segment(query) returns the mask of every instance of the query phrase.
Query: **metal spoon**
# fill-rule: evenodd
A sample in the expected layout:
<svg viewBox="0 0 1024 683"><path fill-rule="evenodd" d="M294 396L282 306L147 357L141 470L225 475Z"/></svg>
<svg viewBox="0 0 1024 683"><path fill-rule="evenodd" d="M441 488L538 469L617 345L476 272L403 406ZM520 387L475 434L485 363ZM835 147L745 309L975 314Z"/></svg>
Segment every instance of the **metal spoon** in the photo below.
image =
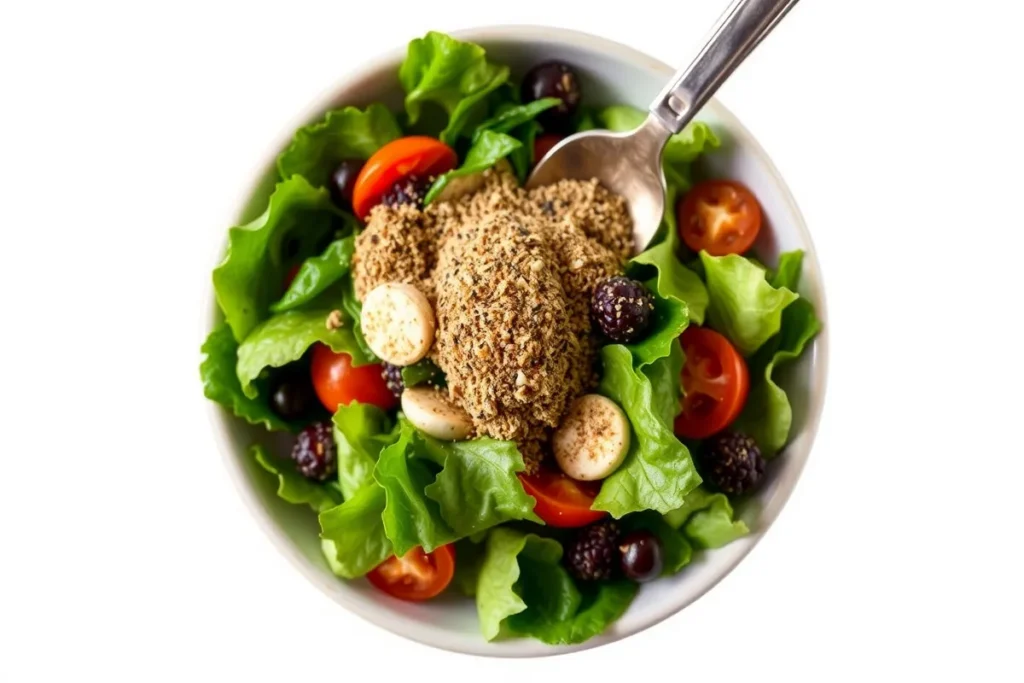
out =
<svg viewBox="0 0 1024 683"><path fill-rule="evenodd" d="M586 180L597 178L605 187L627 199L632 219L636 252L643 251L653 238L662 220L665 206L666 184L661 162L662 150L671 136L684 128L727 78L795 4L798 0L735 0L719 20L709 41L690 65L677 73L650 106L647 120L635 130L617 133L604 130L590 130L570 136L559 143L538 163L527 182L528 188L546 185L565 178Z"/></svg>

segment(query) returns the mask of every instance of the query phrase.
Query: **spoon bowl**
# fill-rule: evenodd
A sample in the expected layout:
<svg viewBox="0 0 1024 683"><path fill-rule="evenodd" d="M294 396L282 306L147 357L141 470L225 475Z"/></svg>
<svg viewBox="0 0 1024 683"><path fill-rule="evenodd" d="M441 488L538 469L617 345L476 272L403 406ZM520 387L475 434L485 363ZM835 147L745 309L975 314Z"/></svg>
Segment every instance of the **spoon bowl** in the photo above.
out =
<svg viewBox="0 0 1024 683"><path fill-rule="evenodd" d="M660 133L660 125L651 114L644 125L634 130L619 133L602 130L585 131L562 140L548 152L528 179L527 188L543 186L565 179L585 180L596 179L607 189L626 198L633 226L635 254L643 251L651 241L662 219L665 208L666 181L661 163L661 151L665 141Z"/></svg>
<svg viewBox="0 0 1024 683"><path fill-rule="evenodd" d="M723 14L704 47L690 65L676 73L651 104L647 119L636 130L618 133L602 130L591 130L575 134L563 140L538 162L527 183L528 188L549 184L562 179L590 180L594 178L626 200L633 221L634 251L638 253L646 249L657 232L665 207L666 184L661 164L661 152L672 135L678 133L688 124L728 77L771 31L798 0L735 0Z"/></svg>

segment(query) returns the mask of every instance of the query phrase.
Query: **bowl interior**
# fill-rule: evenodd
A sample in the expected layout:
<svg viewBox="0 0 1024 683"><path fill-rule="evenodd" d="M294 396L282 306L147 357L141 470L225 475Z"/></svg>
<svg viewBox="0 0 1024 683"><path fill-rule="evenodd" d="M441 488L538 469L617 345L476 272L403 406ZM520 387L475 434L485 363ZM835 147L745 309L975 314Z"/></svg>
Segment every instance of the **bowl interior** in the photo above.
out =
<svg viewBox="0 0 1024 683"><path fill-rule="evenodd" d="M441 648L476 654L507 656L537 656L601 645L641 630L684 608L723 578L754 546L780 511L796 483L812 443L825 391L827 326L801 358L780 371L781 383L791 399L795 418L789 446L769 467L768 479L757 498L740 511L753 533L719 550L704 553L676 577L646 584L626 614L604 634L580 646L555 648L525 639L487 643L479 633L474 602L455 595L417 606L383 596L364 580L346 581L332 575L321 553L318 522L306 507L286 504L276 496L272 479L247 456L247 447L255 441L284 450L287 444L213 406L214 422L229 466L243 495L271 538L305 576L342 605L370 621L406 637ZM588 104L629 104L644 110L672 73L672 68L632 49L586 34L541 27L503 27L460 32L460 37L482 44L494 60L510 65L516 76L543 59L557 59L573 65L579 72ZM714 100L697 117L711 125L724 142L721 148L705 157L701 171L711 177L730 177L745 183L761 201L767 223L755 247L759 259L774 265L780 252L802 248L806 253L800 293L815 304L820 318L825 322L825 300L812 243L790 193L763 151L739 122ZM317 120L330 107L349 104L363 106L379 100L398 110L403 99L396 73L405 50L402 46L339 84L334 97L311 108L295 125ZM261 213L275 181L273 160L287 142L282 139L281 146L270 151L267 164L254 179L251 195L234 220L238 224ZM214 302L211 324L220 319Z"/></svg>

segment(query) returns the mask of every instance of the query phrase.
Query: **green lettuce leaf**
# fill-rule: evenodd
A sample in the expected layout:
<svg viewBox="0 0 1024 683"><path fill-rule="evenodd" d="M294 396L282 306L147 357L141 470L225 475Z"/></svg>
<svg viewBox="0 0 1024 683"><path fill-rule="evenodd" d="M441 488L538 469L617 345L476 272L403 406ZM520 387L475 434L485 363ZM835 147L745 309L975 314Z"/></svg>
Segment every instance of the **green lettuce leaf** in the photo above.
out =
<svg viewBox="0 0 1024 683"><path fill-rule="evenodd" d="M373 472L381 451L396 441L398 434L392 419L381 409L371 404L364 404L354 401L347 405L341 405L333 417L334 433L337 452L338 482L345 499L349 499L364 487L374 483Z"/></svg>
<svg viewBox="0 0 1024 683"><path fill-rule="evenodd" d="M733 510L726 496L716 496L708 507L694 513L686 523L684 527L684 532L687 537L696 547L706 549L713 549L721 547L749 533L749 529L742 520L735 520Z"/></svg>
<svg viewBox="0 0 1024 683"><path fill-rule="evenodd" d="M302 176L316 187L327 187L332 172L344 159L355 159L366 160L383 145L401 136L402 132L393 114L383 105L374 103L364 111L351 106L327 112L323 120L301 128L296 132L290 145L278 158L277 165L281 178L288 179L295 175Z"/></svg>
<svg viewBox="0 0 1024 683"><path fill-rule="evenodd" d="M709 301L708 291L699 275L683 265L678 257L679 249L679 240L674 211L668 210L665 215L662 228L663 238L654 245L632 259L629 266L630 275L634 277L653 268L656 272L653 282L647 284L661 299L683 302L689 319L699 325L703 324ZM675 185L669 185L666 206L674 206L678 191Z"/></svg>
<svg viewBox="0 0 1024 683"><path fill-rule="evenodd" d="M708 124L694 120L679 133L672 136L667 142L662 155L663 167L667 182L680 192L689 189L692 183L691 165L701 154L710 149L719 147L721 143ZM597 113L597 118L603 127L613 131L628 131L639 127L647 117L647 112L625 105L607 107Z"/></svg>
<svg viewBox="0 0 1024 683"><path fill-rule="evenodd" d="M296 176L278 183L263 214L248 224L229 228L228 245L223 261L212 271L216 299L236 339L241 342L266 316L271 302L277 298L287 268L285 252L302 259L323 249L325 240L346 226L341 214L333 205L326 189L312 187L302 176Z"/></svg>
<svg viewBox="0 0 1024 683"><path fill-rule="evenodd" d="M475 597L485 555L486 545L467 538L458 541L455 546L455 553L456 559L453 583L458 591L466 597Z"/></svg>
<svg viewBox="0 0 1024 683"><path fill-rule="evenodd" d="M459 537L468 536L512 520L527 520L543 524L533 511L536 501L526 493L516 473L524 471L525 467L522 456L514 442L483 438L460 442L444 442L419 433L424 448L431 459L442 467L434 482L425 488L425 495L438 504L442 518Z"/></svg>
<svg viewBox="0 0 1024 683"><path fill-rule="evenodd" d="M348 322L338 329L329 329L325 323L330 310L296 310L275 315L257 326L238 348L237 374L244 394L251 399L259 394L252 382L267 368L281 367L300 359L311 345L318 342L331 347L333 351L349 353L355 360L361 353ZM356 362L366 362L360 358Z"/></svg>
<svg viewBox="0 0 1024 683"><path fill-rule="evenodd" d="M636 584L625 581L583 586L583 594L561 564L562 548L557 541L500 526L489 534L475 592L481 628L486 639L492 640L502 634L533 637L550 644L574 644L582 642L602 632L627 609L637 590Z"/></svg>
<svg viewBox="0 0 1024 683"><path fill-rule="evenodd" d="M339 285L342 292L342 309L347 315L350 321L353 334L361 353L362 358L368 363L380 362L367 343L361 331L361 304L355 295L354 281L350 274L343 276ZM358 361L357 365L364 364Z"/></svg>
<svg viewBox="0 0 1024 683"><path fill-rule="evenodd" d="M520 141L509 135L488 130L484 130L477 136L462 165L458 168L442 175L435 180L424 199L425 204L431 203L453 180L470 176L481 172L493 166L523 144Z"/></svg>
<svg viewBox="0 0 1024 683"><path fill-rule="evenodd" d="M422 547L426 553L457 539L459 535L443 520L438 503L425 495L424 491L432 482L435 476L425 459L410 457L417 434L411 425L403 420L400 427L398 440L382 450L374 471L374 478L386 495L386 506L383 512L384 529L394 548L396 554L403 555L413 548Z"/></svg>
<svg viewBox="0 0 1024 683"><path fill-rule="evenodd" d="M667 525L673 528L682 530L685 536L698 548L711 549L721 547L750 532L743 520L734 520L734 512L728 499L723 493L713 493L703 487L699 487L688 494L682 506L664 515L664 519Z"/></svg>
<svg viewBox="0 0 1024 683"><path fill-rule="evenodd" d="M593 108L581 107L578 111L575 132L581 132L598 128L597 117L597 112Z"/></svg>
<svg viewBox="0 0 1024 683"><path fill-rule="evenodd" d="M441 369L428 359L424 359L414 364L402 367L401 372L402 380L405 387L414 387L425 383L429 383L435 386L446 387L446 377Z"/></svg>
<svg viewBox="0 0 1024 683"><path fill-rule="evenodd" d="M308 479L296 470L293 463L275 458L261 445L252 445L249 452L261 467L278 478L278 486L277 493L280 498L292 504L308 504L313 510L318 512L338 505L341 499L340 492L335 486L317 483Z"/></svg>
<svg viewBox="0 0 1024 683"><path fill-rule="evenodd" d="M225 407L235 415L254 425L262 424L269 430L283 430L296 431L300 425L283 420L272 411L266 399L251 398L244 393L236 371L238 352L238 344L228 324L222 323L210 333L201 348L203 356L200 366L200 373L205 397Z"/></svg>
<svg viewBox="0 0 1024 683"><path fill-rule="evenodd" d="M325 552L334 552L333 559L328 558L333 572L345 578L356 578L364 575L393 554L392 546L385 532L382 516L385 509L386 497L385 490L374 484L361 489L353 496L340 505L321 511L319 517L322 538L333 543L333 548L325 544Z"/></svg>
<svg viewBox="0 0 1024 683"><path fill-rule="evenodd" d="M811 302L801 297L786 307L782 314L780 333L761 348L750 363L752 386L746 403L735 427L754 438L765 457L771 458L783 448L788 440L793 418L791 405L785 391L774 381L773 374L777 368L797 358L822 328ZM796 251L781 255L778 271L770 279L772 286L796 289L802 265L802 252Z"/></svg>
<svg viewBox="0 0 1024 683"><path fill-rule="evenodd" d="M641 368L669 355L672 348L679 346L677 339L688 326L689 320L686 304L675 296L666 297L661 294L656 280L651 279L643 284L652 292L654 299L654 319L648 334L642 341L626 346L633 355Z"/></svg>
<svg viewBox="0 0 1024 683"><path fill-rule="evenodd" d="M509 628L518 635L533 637L550 645L570 645L582 643L599 634L624 614L638 591L638 584L627 580L605 581L574 586L563 567L557 568L527 560L523 567L520 588L528 605L527 610L508 618ZM563 616L570 607L574 608L568 617ZM573 599L574 590L577 597Z"/></svg>
<svg viewBox="0 0 1024 683"><path fill-rule="evenodd" d="M509 67L492 64L486 58L485 50L478 45L461 41L441 33L431 31L423 37L412 40L409 44L406 58L400 66L399 79L406 93L405 107L410 125L419 121L423 102L432 102L441 106L449 116L448 124L440 134L440 139L448 145L454 144L477 105L483 103L487 95L507 82L509 77Z"/></svg>
<svg viewBox="0 0 1024 683"><path fill-rule="evenodd" d="M536 137L541 131L541 127L535 120L539 114L559 104L559 98L544 98L525 104L519 104L515 102L505 102L498 106L494 117L480 124L474 134L473 142L487 129L497 133L508 133L522 144L510 152L508 158L520 182L525 182L534 162L533 150Z"/></svg>
<svg viewBox="0 0 1024 683"><path fill-rule="evenodd" d="M726 336L744 356L750 356L780 330L782 315L785 308L798 298L797 294L786 288L775 288L766 281L767 271L746 258L735 254L719 257L711 256L702 251L700 257L704 267L709 299L708 318L712 327Z"/></svg>
<svg viewBox="0 0 1024 683"><path fill-rule="evenodd" d="M625 346L609 345L602 349L604 372L598 391L623 407L631 423L633 434L629 452L620 468L605 479L592 508L607 511L617 519L629 513L652 509L664 513L681 506L687 493L701 483L687 448L674 436L672 421L667 419L671 403L669 399L673 391L678 397L679 373L675 371L681 362L681 352L675 344L669 357L657 360L646 373L634 369L631 354ZM652 384L652 378L662 385L656 391Z"/></svg>
<svg viewBox="0 0 1024 683"><path fill-rule="evenodd" d="M322 254L308 258L302 264L291 284L281 299L270 306L269 310L273 313L285 312L307 304L341 279L349 270L354 249L354 235L332 242Z"/></svg>

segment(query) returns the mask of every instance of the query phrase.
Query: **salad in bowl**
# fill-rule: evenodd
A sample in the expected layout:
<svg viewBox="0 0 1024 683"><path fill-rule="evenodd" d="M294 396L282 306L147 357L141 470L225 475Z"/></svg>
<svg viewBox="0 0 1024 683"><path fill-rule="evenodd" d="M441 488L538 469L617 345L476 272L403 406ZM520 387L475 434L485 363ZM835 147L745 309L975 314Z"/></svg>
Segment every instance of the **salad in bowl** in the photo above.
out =
<svg viewBox="0 0 1024 683"><path fill-rule="evenodd" d="M433 31L412 41L396 75L405 96L402 105L339 106L297 132L277 159L273 190L257 218L228 230L227 249L211 276L220 318L203 345L200 371L205 396L238 420L280 437L254 439L247 456L275 482L277 495L317 522L323 559L339 581L367 581L384 599L423 604L454 599L473 601L483 640L529 638L556 645L577 645L605 632L625 613L643 585L684 573L702 553L726 546L751 532L738 512L763 484L773 459L786 457L794 410L775 373L805 353L822 327L813 304L798 293L803 251L789 251L766 263L753 249L766 227L760 198L735 178L703 177L698 162L719 152L724 142L711 124L697 120L669 141L662 158L669 191L663 225L651 245L637 255L626 201L595 181L568 180L528 190L522 186L534 163L565 135L590 128L632 130L646 114L628 105L591 103L575 63L543 59L519 77L477 44Z"/></svg>

